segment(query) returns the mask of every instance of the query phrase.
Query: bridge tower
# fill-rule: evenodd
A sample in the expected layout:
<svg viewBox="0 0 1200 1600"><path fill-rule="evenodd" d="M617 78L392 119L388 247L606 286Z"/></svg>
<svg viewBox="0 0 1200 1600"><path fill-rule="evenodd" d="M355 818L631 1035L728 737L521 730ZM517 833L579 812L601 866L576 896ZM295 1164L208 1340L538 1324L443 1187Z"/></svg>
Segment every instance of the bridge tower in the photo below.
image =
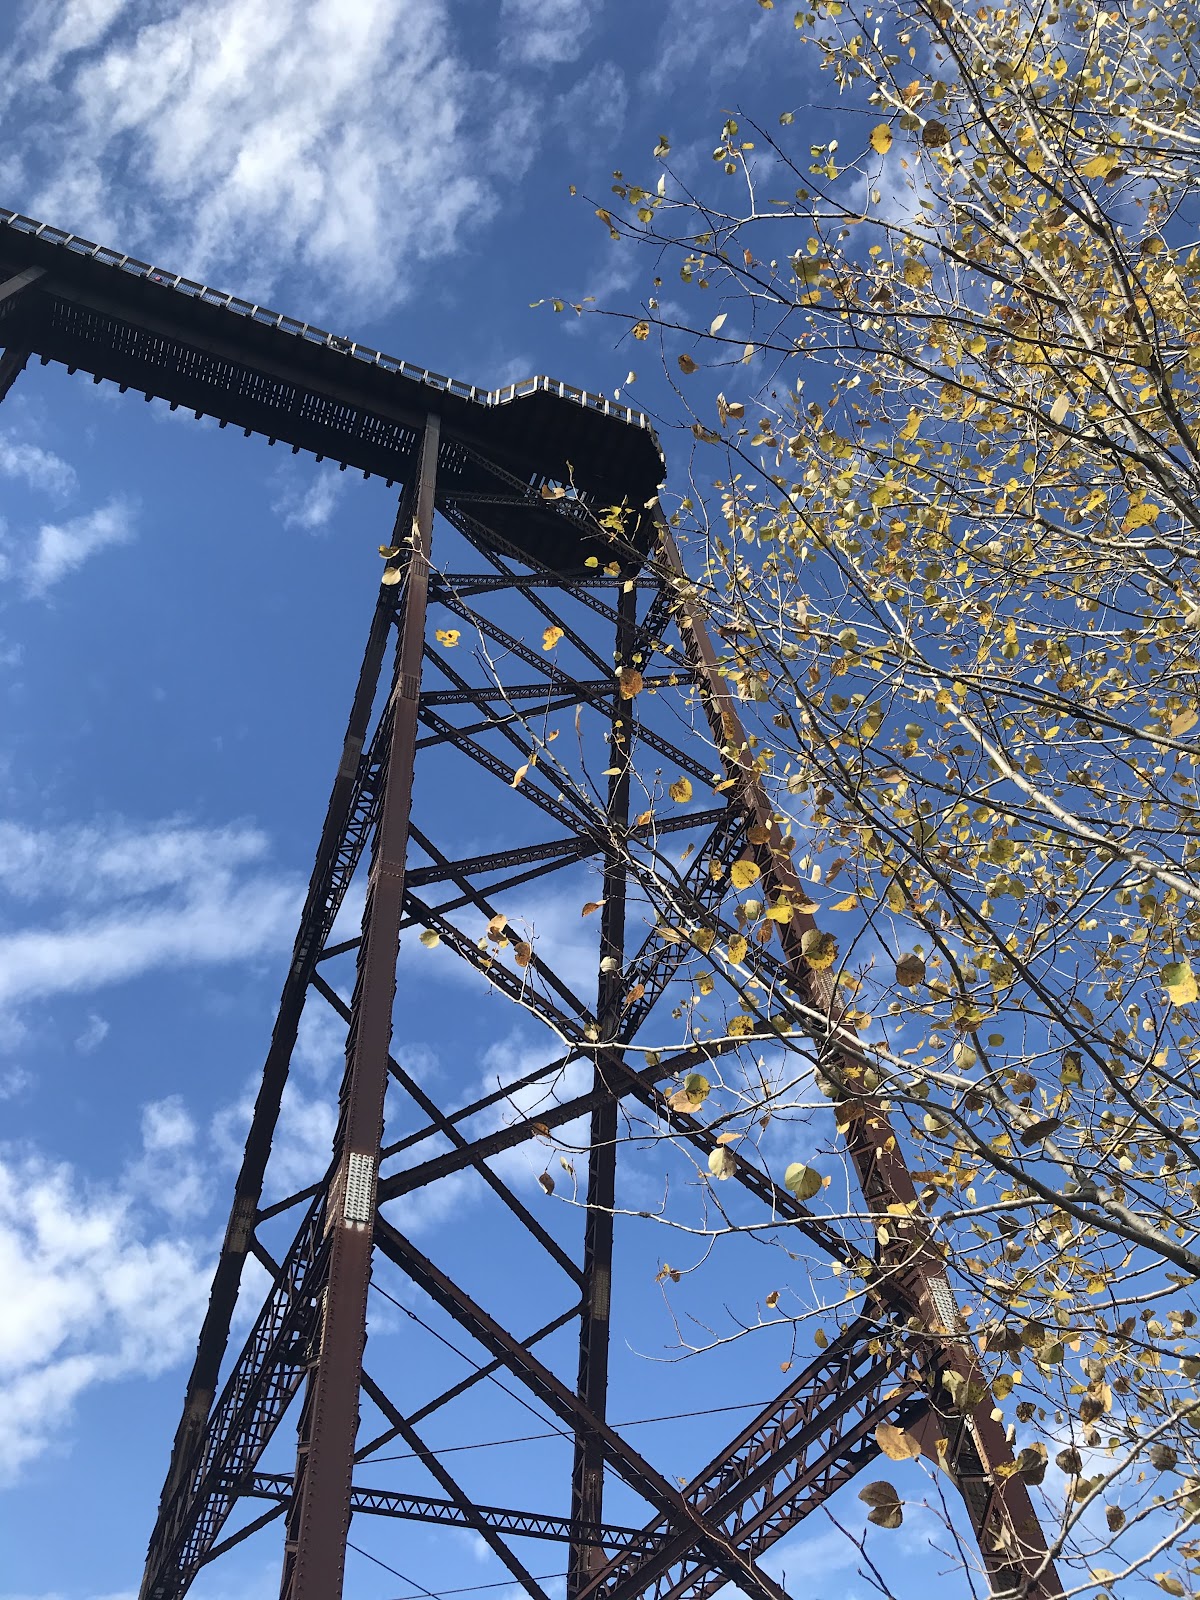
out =
<svg viewBox="0 0 1200 1600"><path fill-rule="evenodd" d="M879 1425L903 1428L959 1492L993 1593L1052 1600L1060 1584L943 1268L923 1229L912 1176L883 1107L864 1091L842 1103L846 1163L882 1231L858 1239L787 1189L740 1125L727 1085L739 1052L803 1050L850 1094L868 1058L840 1015L836 986L804 958L809 927L784 819L772 811L702 611L657 504L664 463L644 416L546 378L487 393L9 212L0 215L0 399L34 356L391 481L399 494L328 803L150 1543L140 1600L181 1600L203 1569L249 1537L280 1542L283 1600L339 1600L352 1516L471 1530L533 1600L547 1600L527 1553L535 1539L563 1545L569 1600L704 1600L730 1582L751 1600L787 1600L761 1557L880 1455ZM627 1356L611 1329L623 1282L613 1223L626 1147L635 1133L690 1151L703 1182L861 1282L854 1311L824 1349L685 1480L655 1464L608 1416L609 1370ZM417 940L478 974L479 992L545 1024L545 1061L484 1090L466 1074L429 1084L393 1040L398 948ZM560 1495L544 1506L483 1503L425 1436L425 1419L474 1402L481 1384L499 1383L568 1442ZM267 1202L263 1187L304 1008L326 1007L346 1031L330 1165L297 1192ZM411 1205L470 1174L517 1243L484 1294L405 1230ZM387 1279L401 1314L467 1349L465 1374L421 1392L422 1369L380 1370L366 1342L369 1296ZM591 869L590 979L521 913L553 884ZM581 1144L571 1210L515 1187L499 1157L567 1136ZM732 863L764 904L795 907L747 940ZM423 1490L376 1486L396 1448L424 1471ZM245 1333L235 1313L250 1257L264 1283ZM445 794L472 796L473 829L447 822ZM513 1306L558 1306L514 1328ZM703 1008L691 1004L700 971L712 985ZM378 1342L382 1361L408 1336Z"/></svg>

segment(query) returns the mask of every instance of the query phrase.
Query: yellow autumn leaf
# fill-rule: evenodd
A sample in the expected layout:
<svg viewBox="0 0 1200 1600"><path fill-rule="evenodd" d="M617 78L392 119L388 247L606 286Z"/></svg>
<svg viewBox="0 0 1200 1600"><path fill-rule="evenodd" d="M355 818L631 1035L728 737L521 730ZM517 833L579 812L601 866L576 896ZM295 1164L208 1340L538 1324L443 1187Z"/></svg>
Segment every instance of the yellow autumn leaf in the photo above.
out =
<svg viewBox="0 0 1200 1600"><path fill-rule="evenodd" d="M1195 708L1190 708L1176 715L1169 727L1169 734L1177 737L1190 731L1200 719L1200 715Z"/></svg>
<svg viewBox="0 0 1200 1600"><path fill-rule="evenodd" d="M440 629L435 631L435 638L437 642L447 649L457 646L461 636L460 630L452 628L450 629Z"/></svg>
<svg viewBox="0 0 1200 1600"><path fill-rule="evenodd" d="M1189 961L1185 960L1169 963L1161 969L1161 978L1170 1001L1175 1007L1193 1003L1200 995L1196 979Z"/></svg>
<svg viewBox="0 0 1200 1600"><path fill-rule="evenodd" d="M837 940L833 934L813 927L806 930L802 937L801 944L802 952L809 965L818 971L831 967L838 954Z"/></svg>
<svg viewBox="0 0 1200 1600"><path fill-rule="evenodd" d="M801 1202L807 1201L820 1192L824 1181L820 1173L803 1163L793 1163L787 1167L784 1176L784 1186Z"/></svg>
<svg viewBox="0 0 1200 1600"><path fill-rule="evenodd" d="M518 941L513 945L514 957L517 966L523 969L528 968L531 963L533 956L532 945L526 941Z"/></svg>
<svg viewBox="0 0 1200 1600"><path fill-rule="evenodd" d="M497 940L501 938L507 925L507 916L501 912L492 916L487 925L487 935L490 939Z"/></svg>
<svg viewBox="0 0 1200 1600"><path fill-rule="evenodd" d="M870 135L870 143L873 150L882 155L889 151L893 142L893 136L890 127L885 123L880 123L873 128Z"/></svg>
<svg viewBox="0 0 1200 1600"><path fill-rule="evenodd" d="M924 980L926 972L926 962L919 955L908 953L901 956L897 962L895 972L896 981L901 987L913 988Z"/></svg>
<svg viewBox="0 0 1200 1600"><path fill-rule="evenodd" d="M857 906L859 902L857 894L850 894L838 902L832 905L830 909L841 912L852 910Z"/></svg>
<svg viewBox="0 0 1200 1600"><path fill-rule="evenodd" d="M694 947L706 955L711 949L715 941L715 931L708 928L697 928L692 933L691 937Z"/></svg>
<svg viewBox="0 0 1200 1600"><path fill-rule="evenodd" d="M742 858L735 861L730 867L730 879L734 887L739 890L748 888L759 879L761 875L760 870L756 863L746 858Z"/></svg>
<svg viewBox="0 0 1200 1600"><path fill-rule="evenodd" d="M398 567L387 567L381 576L381 584L388 586L393 586L399 584L402 576L402 569Z"/></svg>
<svg viewBox="0 0 1200 1600"><path fill-rule="evenodd" d="M789 901L780 899L765 912L768 919L785 925L791 922L793 914L793 907Z"/></svg>
<svg viewBox="0 0 1200 1600"><path fill-rule="evenodd" d="M1160 508L1155 504L1143 501L1135 506L1131 506L1122 522L1122 531L1131 532L1155 522L1160 513Z"/></svg>
<svg viewBox="0 0 1200 1600"><path fill-rule="evenodd" d="M916 436L919 430L922 418L922 412L916 407L909 409L907 420L903 427L899 430L899 438L906 440L911 440Z"/></svg>
<svg viewBox="0 0 1200 1600"><path fill-rule="evenodd" d="M746 1014L737 1014L730 1018L727 1027L727 1033L732 1037L743 1037L753 1032L755 1024L753 1018Z"/></svg>
<svg viewBox="0 0 1200 1600"><path fill-rule="evenodd" d="M693 1073L686 1077L682 1086L668 1097L668 1104L672 1109L682 1113L692 1114L701 1108L711 1089L710 1081L703 1074Z"/></svg>
<svg viewBox="0 0 1200 1600"><path fill-rule="evenodd" d="M552 650L564 636L564 630L557 626L550 626L543 631L542 648L546 651Z"/></svg>
<svg viewBox="0 0 1200 1600"><path fill-rule="evenodd" d="M598 910L604 903L603 899L595 901L590 901L584 904L581 910L581 917L586 917Z"/></svg>
<svg viewBox="0 0 1200 1600"><path fill-rule="evenodd" d="M422 931L419 937L419 942L426 948L430 949L436 947L440 942L440 936L435 930L427 929Z"/></svg>
<svg viewBox="0 0 1200 1600"><path fill-rule="evenodd" d="M691 800L693 793L692 783L685 777L680 777L677 781L671 784L668 789L668 793L671 799L680 803L685 803Z"/></svg>
<svg viewBox="0 0 1200 1600"><path fill-rule="evenodd" d="M875 1438L884 1454L890 1459L897 1461L919 1458L921 1451L920 1446L905 1430L885 1422L879 1424L875 1431Z"/></svg>
<svg viewBox="0 0 1200 1600"><path fill-rule="evenodd" d="M642 674L634 668L628 667L622 667L618 673L618 686L621 697L625 699L631 699L641 692L643 685Z"/></svg>
<svg viewBox="0 0 1200 1600"><path fill-rule="evenodd" d="M644 341L648 338L650 330L650 325L648 321L644 320L640 320L634 324L631 330L634 338L640 341Z"/></svg>
<svg viewBox="0 0 1200 1600"><path fill-rule="evenodd" d="M681 371L685 375L692 375L697 369L697 364L688 354L684 353L678 357L678 365Z"/></svg>
<svg viewBox="0 0 1200 1600"><path fill-rule="evenodd" d="M1086 177L1106 179L1119 163L1119 158L1112 154L1098 154L1082 164L1079 169L1081 174Z"/></svg>
<svg viewBox="0 0 1200 1600"><path fill-rule="evenodd" d="M708 1166L709 1170L715 1178L722 1181L731 1177L736 1170L736 1157L723 1145L715 1148L708 1157Z"/></svg>
<svg viewBox="0 0 1200 1600"><path fill-rule="evenodd" d="M730 937L727 947L727 952L730 962L736 965L744 961L749 947L744 936L738 934Z"/></svg>

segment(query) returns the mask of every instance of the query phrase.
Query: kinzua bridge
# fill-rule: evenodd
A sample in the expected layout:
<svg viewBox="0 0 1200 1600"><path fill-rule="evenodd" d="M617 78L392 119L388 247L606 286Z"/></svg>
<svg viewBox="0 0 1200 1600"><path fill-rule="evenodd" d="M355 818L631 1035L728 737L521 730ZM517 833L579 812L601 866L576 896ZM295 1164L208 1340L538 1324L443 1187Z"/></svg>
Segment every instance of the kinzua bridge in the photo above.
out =
<svg viewBox="0 0 1200 1600"><path fill-rule="evenodd" d="M705 1160L718 1147L729 1151L731 1185L819 1256L855 1268L861 1249L708 1125L713 1120L668 1103L682 1076L780 1034L764 1015L744 1039L688 1040L658 1060L635 1046L660 1031L680 966L698 956L688 938L662 939L657 917L736 934L726 864L752 860L766 901L804 900L700 609L656 499L665 464L645 416L545 377L490 392L444 377L13 213L0 211L0 398L34 357L395 483L400 493L341 749L331 751L332 787L147 1556L140 1600L181 1600L199 1572L246 1539L282 1535L282 1600L339 1600L351 1517L402 1519L474 1531L532 1600L547 1600L528 1564L531 1539L565 1546L568 1600L704 1600L728 1583L753 1600L787 1600L761 1557L880 1455L879 1424L902 1426L957 1488L993 1593L1052 1600L1061 1587L944 1271L924 1236L911 1172L879 1102L859 1102L843 1139L869 1214L893 1217L855 1320L685 1483L656 1466L607 1417L611 1353L610 1304L622 1298L613 1220L623 1116L629 1108ZM391 1051L399 940L423 931L554 1032L562 1046L541 1068L464 1104L442 1104ZM555 1510L481 1504L422 1435L425 1418L476 1401L476 1385L498 1378L572 1442ZM511 1273L560 1308L538 1326L513 1329L403 1233L406 1196L476 1173L512 1247ZM329 1007L345 1026L346 1051L330 1165L303 1190L265 1206L264 1179L304 1006ZM465 1377L401 1405L391 1395L396 1374L364 1365L368 1290L381 1265L471 1351ZM864 1060L837 1018L835 984L807 965L800 941L813 920L798 908L765 942L751 942L742 971L712 967L739 1009L754 992L788 996L827 1064L853 1076ZM599 876L594 985L585 991L504 922L516 889L590 861ZM586 1204L574 1241L527 1204L490 1162L587 1118ZM480 834L505 846L464 858L448 837L437 799L449 783L477 809ZM267 1289L240 1349L230 1328L248 1254L267 1268ZM703 802L649 816L640 809L664 767L690 782ZM434 1494L381 1486L385 1446L399 1444ZM578 768L541 738L548 715L564 713L578 731ZM333 924L356 879L366 886L360 929L334 943ZM264 1453L287 1415L296 1434L295 1455L277 1438L291 1471L264 1471ZM605 1521L605 1488L616 1485L640 1517ZM486 648L438 649L438 619ZM696 846L666 887L664 850L681 842ZM548 1090L534 1116L506 1110L542 1085ZM557 1091L574 1064L576 1093Z"/></svg>

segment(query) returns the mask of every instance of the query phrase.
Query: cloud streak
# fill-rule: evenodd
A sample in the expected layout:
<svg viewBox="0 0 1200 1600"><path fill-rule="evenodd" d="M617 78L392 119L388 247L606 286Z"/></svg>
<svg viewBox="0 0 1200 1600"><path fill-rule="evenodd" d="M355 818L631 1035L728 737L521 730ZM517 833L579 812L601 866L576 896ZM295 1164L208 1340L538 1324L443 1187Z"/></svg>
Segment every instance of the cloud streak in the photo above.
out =
<svg viewBox="0 0 1200 1600"><path fill-rule="evenodd" d="M34 596L43 596L67 575L75 571L100 550L132 541L134 532L130 508L124 501L114 500L90 512L64 522L41 524L37 531L32 552L23 565L23 576L27 591Z"/></svg>
<svg viewBox="0 0 1200 1600"><path fill-rule="evenodd" d="M38 210L94 236L154 241L194 275L243 277L249 268L263 293L297 267L335 291L340 304L391 305L410 287L411 267L451 252L463 231L492 215L502 162L507 181L533 127L530 103L499 75L470 68L456 48L443 0L168 0L150 9L125 0L43 0L3 64L13 128L39 126L38 145L56 149L54 171L40 170L33 141L17 147Z"/></svg>
<svg viewBox="0 0 1200 1600"><path fill-rule="evenodd" d="M0 1274L7 1288L0 1305L0 1482L13 1482L24 1466L42 1452L68 1420L78 1396L95 1384L136 1374L154 1376L185 1355L202 1311L206 1286L195 1249L183 1239L148 1239L130 1196L117 1189L99 1192L85 1185L71 1166L34 1155L0 1158Z"/></svg>
<svg viewBox="0 0 1200 1600"><path fill-rule="evenodd" d="M299 884L281 875L257 869L268 847L264 834L249 828L203 828L167 823L138 828L122 822L55 831L29 829L13 823L0 824L0 883L15 900L70 902L71 911L43 914L35 924L0 928L0 1015L10 1039L21 1037L21 1013L30 1003L56 995L88 993L159 970L234 962L286 947L293 933L300 897Z"/></svg>

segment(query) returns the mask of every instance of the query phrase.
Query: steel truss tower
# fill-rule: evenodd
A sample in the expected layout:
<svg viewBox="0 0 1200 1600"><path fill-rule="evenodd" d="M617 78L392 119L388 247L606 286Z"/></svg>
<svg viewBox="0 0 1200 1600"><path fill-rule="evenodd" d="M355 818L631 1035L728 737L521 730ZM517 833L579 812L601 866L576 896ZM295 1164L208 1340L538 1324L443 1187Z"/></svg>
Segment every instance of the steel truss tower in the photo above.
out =
<svg viewBox="0 0 1200 1600"><path fill-rule="evenodd" d="M339 1600L351 1515L439 1524L474 1531L533 1600L546 1596L521 1554L530 1538L565 1545L569 1600L704 1600L730 1582L752 1600L787 1600L760 1558L879 1454L878 1425L902 1425L959 1491L994 1594L1050 1600L1060 1589L1031 1500L979 1371L941 1261L922 1228L914 1181L883 1107L858 1085L867 1060L839 1019L836 985L805 962L803 910L749 943L744 962L710 967L742 1029L703 1026L680 1000L682 976L739 932L726 868L737 858L755 863L763 901L804 900L698 602L656 504L663 463L644 417L544 378L488 395L10 213L0 212L0 398L33 354L386 478L402 486L384 570L145 1568L141 1600L180 1600L202 1568L264 1527L283 1532L282 1600ZM631 1119L731 1168L727 1190L866 1282L857 1317L686 1483L657 1468L608 1418L611 1298L621 1290L612 1216ZM776 1181L751 1144L725 1143L711 1105L680 1109L679 1081L743 1048L775 1047L795 1028L844 1094L839 1116L850 1166L877 1228L872 1256ZM461 1103L443 1104L392 1045L398 947L422 930L520 1010L543 1021L560 1043L541 1067ZM573 1440L574 1463L558 1512L478 1503L422 1435L423 1420L500 1374L511 1392ZM471 1172L517 1223L528 1248L514 1272L567 1280L566 1308L517 1334L403 1231L412 1199ZM329 1007L346 1029L331 1164L304 1190L265 1204L264 1181L304 1006ZM478 1355L468 1375L411 1405L365 1355L368 1291L382 1265ZM528 886L591 864L595 874L594 988L586 988L512 912ZM559 1213L521 1198L495 1159L587 1119L581 1248L572 1250ZM437 1495L370 1487L372 1462L397 1441L433 1480ZM488 852L467 849L438 802L449 786L471 794ZM247 1256L265 1268L267 1285L246 1336L230 1338ZM266 1471L263 1454L287 1415L297 1430L293 1471ZM605 1521L613 1485L642 1507L641 1520ZM360 926L344 937L341 922L364 885ZM642 1043L667 1038L674 1009L676 1048L655 1054ZM679 779L688 804L651 803ZM574 1329L577 1360L564 1363L559 1332Z"/></svg>

